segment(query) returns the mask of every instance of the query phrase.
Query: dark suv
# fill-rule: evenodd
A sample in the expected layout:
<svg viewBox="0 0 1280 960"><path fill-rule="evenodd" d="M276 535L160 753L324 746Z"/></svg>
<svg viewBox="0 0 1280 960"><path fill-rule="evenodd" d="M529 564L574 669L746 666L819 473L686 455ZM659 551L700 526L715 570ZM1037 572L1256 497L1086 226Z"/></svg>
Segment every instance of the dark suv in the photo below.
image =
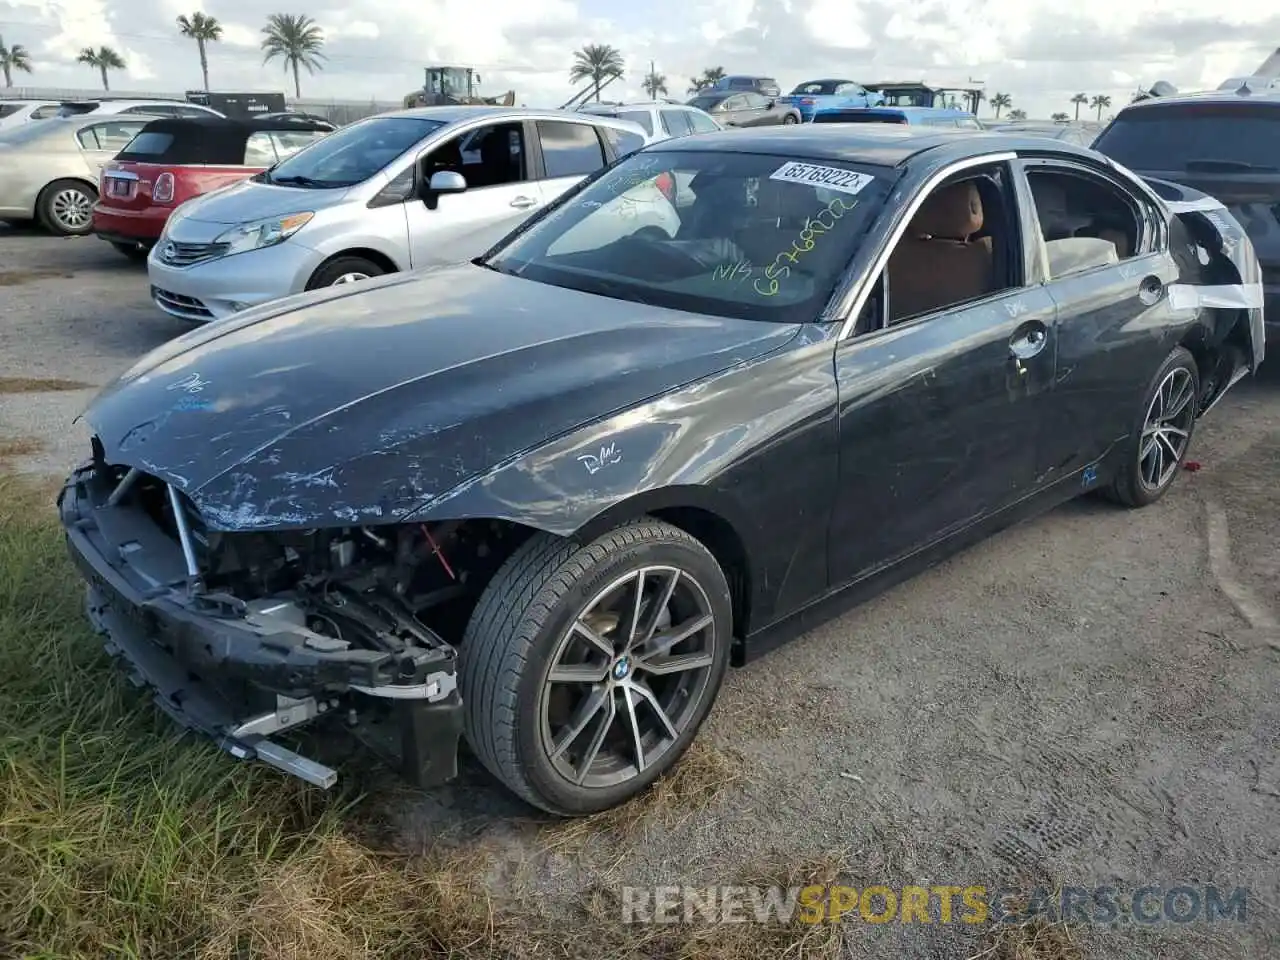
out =
<svg viewBox="0 0 1280 960"><path fill-rule="evenodd" d="M1210 195L1222 202L1248 233L1262 267L1264 315L1271 336L1280 333L1276 325L1280 324L1280 91L1251 94L1232 91L1215 92L1148 99L1126 106L1095 140L1092 147L1142 176L1174 182Z"/></svg>

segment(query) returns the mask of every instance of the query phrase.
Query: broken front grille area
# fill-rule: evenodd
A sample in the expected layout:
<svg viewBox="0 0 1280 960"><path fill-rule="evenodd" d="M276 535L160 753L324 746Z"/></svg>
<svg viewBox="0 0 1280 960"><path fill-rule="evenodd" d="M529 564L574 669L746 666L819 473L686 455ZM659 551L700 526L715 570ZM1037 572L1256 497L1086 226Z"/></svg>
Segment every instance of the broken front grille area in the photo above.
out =
<svg viewBox="0 0 1280 960"><path fill-rule="evenodd" d="M95 456L96 468L110 492L104 505L113 509L128 511L136 520L145 517L149 524L181 548L188 577L194 580L199 578L201 571L209 569L211 558L211 543L210 536L188 496L162 479L140 469L105 464L99 456ZM101 447L95 443L95 455ZM129 545L125 544L121 549L127 551Z"/></svg>

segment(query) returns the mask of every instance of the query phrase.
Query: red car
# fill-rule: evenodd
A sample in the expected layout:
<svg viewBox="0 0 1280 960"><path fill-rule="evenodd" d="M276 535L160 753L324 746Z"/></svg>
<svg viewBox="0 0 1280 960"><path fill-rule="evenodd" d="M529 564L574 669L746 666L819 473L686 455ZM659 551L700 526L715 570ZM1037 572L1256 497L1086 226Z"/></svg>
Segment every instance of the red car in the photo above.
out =
<svg viewBox="0 0 1280 960"><path fill-rule="evenodd" d="M93 209L93 232L130 258L143 260L160 237L170 213L184 201L262 171L334 129L331 124L287 118L244 121L214 118L164 118L149 122L114 159L103 167L99 187L99 198Z"/></svg>

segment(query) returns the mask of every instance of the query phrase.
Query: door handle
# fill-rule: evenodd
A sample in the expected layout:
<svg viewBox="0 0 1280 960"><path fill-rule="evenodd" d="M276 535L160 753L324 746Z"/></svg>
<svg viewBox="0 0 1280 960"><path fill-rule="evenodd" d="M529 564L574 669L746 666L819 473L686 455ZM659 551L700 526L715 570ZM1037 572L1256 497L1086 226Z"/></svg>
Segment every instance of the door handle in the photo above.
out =
<svg viewBox="0 0 1280 960"><path fill-rule="evenodd" d="M534 198L525 196L519 196L510 201L510 206L521 209L525 209L536 205L538 201Z"/></svg>
<svg viewBox="0 0 1280 960"><path fill-rule="evenodd" d="M1047 344L1047 332L1043 325L1037 324L1019 329L1010 341L1010 350L1013 356L1020 360L1029 359L1039 354Z"/></svg>
<svg viewBox="0 0 1280 960"><path fill-rule="evenodd" d="M1160 278L1154 275L1147 275L1141 282L1139 287L1138 296L1141 302L1147 305L1152 305L1159 301L1164 292L1164 285Z"/></svg>

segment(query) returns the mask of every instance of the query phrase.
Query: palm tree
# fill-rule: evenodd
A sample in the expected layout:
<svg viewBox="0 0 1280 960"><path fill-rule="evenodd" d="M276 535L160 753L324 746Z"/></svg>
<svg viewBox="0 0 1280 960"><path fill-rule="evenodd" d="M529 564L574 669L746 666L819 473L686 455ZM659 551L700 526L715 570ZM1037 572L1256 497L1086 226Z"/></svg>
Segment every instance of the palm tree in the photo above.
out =
<svg viewBox="0 0 1280 960"><path fill-rule="evenodd" d="M223 27L216 18L197 11L190 16L182 15L178 16L176 21L182 35L195 40L198 46L204 91L209 91L209 77L206 44L220 40L223 33Z"/></svg>
<svg viewBox="0 0 1280 960"><path fill-rule="evenodd" d="M698 93L705 89L713 87L717 81L726 75L723 67L718 66L705 69L700 77L695 78L691 78L690 85L688 89L689 93L694 94Z"/></svg>
<svg viewBox="0 0 1280 960"><path fill-rule="evenodd" d="M1026 111L1021 109L1012 109L1008 115L1008 119L1012 121L1021 121L1027 119Z"/></svg>
<svg viewBox="0 0 1280 960"><path fill-rule="evenodd" d="M994 112L995 118L999 120L1001 110L1011 106L1012 102L1011 96L1005 93L998 92L991 97L989 102Z"/></svg>
<svg viewBox="0 0 1280 960"><path fill-rule="evenodd" d="M642 85L651 98L656 100L660 94L666 95L668 92L665 75L660 74L655 71L651 71L645 78Z"/></svg>
<svg viewBox="0 0 1280 960"><path fill-rule="evenodd" d="M260 45L265 53L263 64L267 63L276 58L280 58L286 71L292 71L295 87L295 98L301 99L299 67L305 67L308 72L314 74L327 58L321 51L325 41L322 29L308 15L280 14L271 14L261 32L265 35Z"/></svg>
<svg viewBox="0 0 1280 960"><path fill-rule="evenodd" d="M1064 122L1069 120L1069 115L1064 112L1056 112L1051 115L1051 119L1056 122Z"/></svg>
<svg viewBox="0 0 1280 960"><path fill-rule="evenodd" d="M592 81L595 100L600 100L601 86L605 80L622 77L624 72L624 62L619 50L607 44L588 44L574 54L575 60L570 71L570 81L575 84L588 79Z"/></svg>
<svg viewBox="0 0 1280 960"><path fill-rule="evenodd" d="M1079 120L1079 110L1081 106L1089 102L1089 98L1087 94L1083 93L1078 93L1072 97L1069 102L1075 106L1075 119Z"/></svg>
<svg viewBox="0 0 1280 960"><path fill-rule="evenodd" d="M12 87L12 71L17 70L30 74L32 71L32 67L30 55L26 48L20 44L15 44L10 47L4 46L3 37L0 37L0 69L3 73L6 88Z"/></svg>
<svg viewBox="0 0 1280 960"><path fill-rule="evenodd" d="M1091 105L1097 110L1097 118L1100 123L1103 108L1111 106L1111 98L1106 95L1096 95L1092 98Z"/></svg>
<svg viewBox="0 0 1280 960"><path fill-rule="evenodd" d="M100 71L104 90L110 91L108 71L112 69L127 69L126 63L122 56L112 48L107 46L101 46L96 49L89 47L83 48L77 58L77 62L90 66Z"/></svg>

